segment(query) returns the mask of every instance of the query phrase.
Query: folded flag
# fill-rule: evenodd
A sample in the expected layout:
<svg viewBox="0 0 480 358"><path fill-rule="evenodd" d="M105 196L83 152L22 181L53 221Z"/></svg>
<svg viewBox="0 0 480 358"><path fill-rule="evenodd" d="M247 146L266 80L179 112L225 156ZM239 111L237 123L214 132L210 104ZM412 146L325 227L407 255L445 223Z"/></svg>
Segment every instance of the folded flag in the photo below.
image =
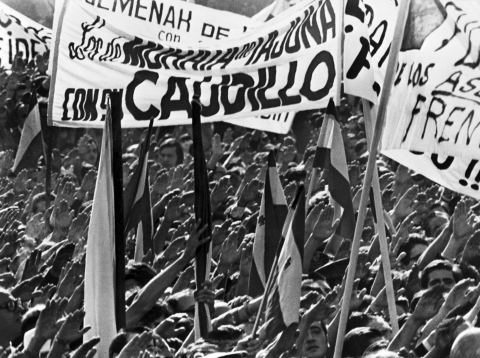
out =
<svg viewBox="0 0 480 358"><path fill-rule="evenodd" d="M351 194L346 157L340 126L338 122L338 117L333 100L331 99L328 105L320 133L313 164L313 168L320 168L327 171L327 180L328 188L331 199L331 203L335 210L335 217L340 219L340 223L336 233L344 238L353 239L355 227L355 218Z"/></svg>
<svg viewBox="0 0 480 358"><path fill-rule="evenodd" d="M275 160L274 153L270 152L268 156L268 160L266 174L264 179L265 185L261 203L260 211L255 234L255 238L253 250L253 257L250 274L248 295L252 297L256 297L262 295L276 256L283 228L288 211L288 207L278 173Z"/></svg>
<svg viewBox="0 0 480 358"><path fill-rule="evenodd" d="M115 300L114 288L115 284L115 230L114 197L112 163L112 125L110 105L108 106L103 135L100 159L88 235L88 243L86 251L85 284L85 326L92 326L91 330L86 333L86 340L99 336L101 340L97 348L98 358L109 358L109 344L116 335Z"/></svg>
<svg viewBox="0 0 480 358"><path fill-rule="evenodd" d="M153 253L153 220L151 208L150 188L148 170L148 155L153 125L153 119L152 117L145 140L142 144L137 166L131 178L124 191L124 211L125 235L135 227L137 230L136 235L135 262L140 262L145 254L151 249Z"/></svg>
<svg viewBox="0 0 480 358"><path fill-rule="evenodd" d="M46 158L46 143L47 126L46 117L42 120L39 109L35 87L32 88L29 105L29 111L23 127L19 145L14 162L13 171L18 174L22 169L29 168L37 168L37 161L42 152Z"/></svg>
<svg viewBox="0 0 480 358"><path fill-rule="evenodd" d="M296 197L290 209L288 217L286 221L284 231L285 233L283 245L279 254L277 263L274 268L271 289L267 292L268 296L266 315L267 329L267 339L272 339L279 333L291 325L299 322L303 256L305 224L305 195L303 185L298 189Z"/></svg>

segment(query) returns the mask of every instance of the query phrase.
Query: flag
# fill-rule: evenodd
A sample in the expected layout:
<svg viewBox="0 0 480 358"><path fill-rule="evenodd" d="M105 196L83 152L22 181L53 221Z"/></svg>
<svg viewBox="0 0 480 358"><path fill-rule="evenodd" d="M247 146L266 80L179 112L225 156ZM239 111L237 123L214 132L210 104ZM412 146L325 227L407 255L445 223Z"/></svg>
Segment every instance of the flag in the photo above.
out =
<svg viewBox="0 0 480 358"><path fill-rule="evenodd" d="M39 107L36 93L36 89L32 86L29 105L29 111L23 127L19 145L14 162L13 171L18 174L23 168L36 168L38 158L42 152L46 159L46 147L45 142L47 131L47 125L46 118L42 119L40 115Z"/></svg>
<svg viewBox="0 0 480 358"><path fill-rule="evenodd" d="M327 182L331 199L331 203L335 210L335 217L340 219L340 224L337 230L337 234L345 238L352 240L354 235L355 225L355 217L351 195L345 151L337 114L333 100L329 101L322 127L320 132L313 164L313 168L320 168L328 171Z"/></svg>
<svg viewBox="0 0 480 358"><path fill-rule="evenodd" d="M86 333L86 340L99 336L101 340L97 348L99 358L108 358L109 346L116 334L115 301L114 287L115 283L115 228L113 175L112 168L112 132L111 109L108 105L103 135L100 160L88 235L88 243L86 253L85 282L85 326L92 326L91 330Z"/></svg>
<svg viewBox="0 0 480 358"><path fill-rule="evenodd" d="M286 220L284 233L285 233L283 245L279 254L277 263L274 269L271 288L268 292L268 297L266 315L265 321L267 322L267 339L272 339L279 333L291 325L299 322L299 318L301 290L305 225L305 195L303 185L298 189L296 197L290 209L290 214L291 220Z"/></svg>
<svg viewBox="0 0 480 358"><path fill-rule="evenodd" d="M209 185L205 158L202 140L202 133L200 115L201 105L195 98L192 102L192 126L193 138L194 160L194 204L195 218L197 223L201 220L202 227L207 224L207 230L198 239L203 240L204 238L211 237L212 225ZM197 249L195 260L195 277L196 287L200 288L205 281L210 279L211 253L211 241L204 244ZM210 317L210 311L208 305L196 302L194 323L195 335L195 340L205 337L212 329Z"/></svg>
<svg viewBox="0 0 480 358"><path fill-rule="evenodd" d="M262 295L272 267L277 251L281 237L283 224L284 225L288 210L288 206L279 177L273 152L269 152L268 159L267 168L264 180L265 184L264 191L262 198L259 216L257 223L253 252L253 257L250 274L248 294L252 297L256 297Z"/></svg>
<svg viewBox="0 0 480 358"><path fill-rule="evenodd" d="M153 220L151 208L150 188L148 170L148 155L153 124L153 118L152 116L145 140L142 144L137 166L125 190L123 199L124 205L125 237L132 228L137 228L136 238L135 257L135 262L140 262L145 254L151 249L153 250Z"/></svg>

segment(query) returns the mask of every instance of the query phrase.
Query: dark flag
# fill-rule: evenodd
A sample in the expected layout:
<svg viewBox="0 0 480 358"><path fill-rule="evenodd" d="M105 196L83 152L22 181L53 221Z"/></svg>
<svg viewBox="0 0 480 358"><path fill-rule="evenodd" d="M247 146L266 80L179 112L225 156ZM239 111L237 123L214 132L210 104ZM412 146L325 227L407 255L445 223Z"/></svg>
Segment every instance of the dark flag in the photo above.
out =
<svg viewBox="0 0 480 358"><path fill-rule="evenodd" d="M124 208L125 236L132 229L137 228L136 237L135 262L140 262L145 254L151 249L153 252L153 220L151 208L150 188L148 170L148 163L150 140L152 132L153 122L153 118L151 118L146 138L142 144L137 166L128 184L124 191L124 198L123 196Z"/></svg>
<svg viewBox="0 0 480 358"><path fill-rule="evenodd" d="M207 225L207 229L199 238L199 241L211 236L212 229L209 185L205 158L202 140L202 134L200 114L201 110L201 106L197 99L192 100L192 126L193 138L194 160L194 180L195 196L194 201L196 222L201 221L202 226ZM211 253L211 241L200 246L196 251L195 264L195 280L197 289L200 289L202 285L205 281L210 279ZM205 337L212 328L211 324L209 307L205 304L196 303L194 327L195 329L195 340Z"/></svg>
<svg viewBox="0 0 480 358"><path fill-rule="evenodd" d="M273 152L269 152L266 174L264 179L265 185L261 203L260 211L256 229L249 283L248 296L255 297L262 295L276 256L283 229L288 211L288 206L279 177Z"/></svg>

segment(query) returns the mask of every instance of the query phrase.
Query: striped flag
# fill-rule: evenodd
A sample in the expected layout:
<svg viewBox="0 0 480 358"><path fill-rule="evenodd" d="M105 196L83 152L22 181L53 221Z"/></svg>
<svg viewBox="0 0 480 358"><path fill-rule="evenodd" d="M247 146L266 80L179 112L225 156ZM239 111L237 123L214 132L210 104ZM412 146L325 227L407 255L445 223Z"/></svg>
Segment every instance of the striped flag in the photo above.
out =
<svg viewBox="0 0 480 358"><path fill-rule="evenodd" d="M303 255L305 224L305 195L303 185L298 189L296 197L290 209L289 216L291 220L287 219L285 225L287 225L284 231L284 243L279 254L277 264L274 269L272 280L273 284L268 293L268 300L265 320L267 323L267 339L272 339L279 333L291 325L299 323L299 318L301 290Z"/></svg>
<svg viewBox="0 0 480 358"><path fill-rule="evenodd" d="M88 234L88 243L86 253L85 282L85 325L93 327L85 335L87 340L99 335L101 340L97 348L98 358L109 358L109 345L116 334L115 301L114 287L115 283L115 228L113 175L112 168L112 130L111 109L108 105L103 135L100 160Z"/></svg>
<svg viewBox="0 0 480 358"><path fill-rule="evenodd" d="M29 105L29 112L23 127L19 145L14 162L13 171L18 174L23 168L36 168L38 158L43 151L45 157L46 159L46 149L44 136L47 134L47 127L46 118L42 119L40 115L39 107L36 94L36 90L32 85L32 90Z"/></svg>
<svg viewBox="0 0 480 358"><path fill-rule="evenodd" d="M194 206L196 223L201 219L201 226L208 225L207 230L199 237L199 241L211 236L212 228L210 197L209 185L205 158L202 139L202 132L200 115L201 107L200 103L195 98L192 102L192 126L193 138L194 160ZM195 280L197 289L199 289L205 281L210 279L211 257L211 241L197 248L195 260ZM204 338L212 329L210 317L210 311L208 305L196 302L194 323L195 335L195 339Z"/></svg>
<svg viewBox="0 0 480 358"><path fill-rule="evenodd" d="M249 283L248 296L255 297L262 295L273 265L281 237L283 224L284 225L288 210L288 206L279 177L273 151L268 154L268 166L264 180L265 184L264 191L262 198L259 216L256 229Z"/></svg>
<svg viewBox="0 0 480 358"><path fill-rule="evenodd" d="M343 142L337 114L333 100L331 99L328 105L318 140L316 151L313 164L313 168L320 168L328 171L327 183L331 199L331 203L335 210L335 219L340 218L340 223L336 233L344 238L353 239L355 226L355 218L349 183L348 170Z"/></svg>
<svg viewBox="0 0 480 358"><path fill-rule="evenodd" d="M152 117L145 140L142 144L137 166L128 184L124 191L124 199L123 197L124 206L125 237L132 228L137 228L136 236L135 262L140 262L145 254L151 249L153 252L153 220L151 208L150 188L148 170L148 155L153 124L153 119Z"/></svg>

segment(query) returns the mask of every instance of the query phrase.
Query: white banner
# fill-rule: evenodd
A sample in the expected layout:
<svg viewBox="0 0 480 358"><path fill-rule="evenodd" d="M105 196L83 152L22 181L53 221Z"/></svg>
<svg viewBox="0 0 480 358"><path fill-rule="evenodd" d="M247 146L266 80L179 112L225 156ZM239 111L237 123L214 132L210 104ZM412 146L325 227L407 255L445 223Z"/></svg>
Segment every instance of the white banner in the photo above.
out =
<svg viewBox="0 0 480 358"><path fill-rule="evenodd" d="M39 24L0 2L0 65L5 68L10 68L16 55L21 52L23 54L22 58L28 61L35 58L36 54L42 54L50 48L51 34L51 30Z"/></svg>
<svg viewBox="0 0 480 358"><path fill-rule="evenodd" d="M190 124L190 101L195 93L203 104L202 117L203 122L233 119L325 107L331 97L337 98L339 93L339 44L341 33L338 3L330 0L306 0L242 36L228 41L218 41L188 46L158 39L158 32L144 31L151 19L162 18L161 25L165 25L168 12L165 6L163 13L153 12L166 2L153 1L150 5L139 5L141 0L127 2L130 6L110 0L67 0L57 16L56 28L63 30L57 34L51 63L52 73L49 113L49 123L58 126L101 128L105 115L105 100L108 93L118 91L122 93L123 127L144 127L153 115L156 125ZM191 28L198 11L211 10L197 5L190 15L183 11L182 19L191 17ZM177 20L181 13L172 11L176 26L186 28L185 21ZM172 6L194 6L184 2L172 2ZM106 8L100 17L99 4Z"/></svg>
<svg viewBox="0 0 480 358"><path fill-rule="evenodd" d="M345 4L345 33L344 56L344 84L346 93L364 98L376 104L379 99L384 80L385 72L396 20L398 5L396 0L347 0Z"/></svg>
<svg viewBox="0 0 480 358"><path fill-rule="evenodd" d="M382 147L385 154L428 177L456 191L475 197L480 198L478 182L480 178L478 174L480 154L480 51L480 4L470 1L447 3L443 1L447 17L436 6L429 11L417 12L421 17L410 18L410 24L404 40L395 77L393 90L388 107L387 120L384 131ZM442 164L440 168L431 161L434 157L447 158L437 161ZM425 153L421 156L407 154L411 151Z"/></svg>

